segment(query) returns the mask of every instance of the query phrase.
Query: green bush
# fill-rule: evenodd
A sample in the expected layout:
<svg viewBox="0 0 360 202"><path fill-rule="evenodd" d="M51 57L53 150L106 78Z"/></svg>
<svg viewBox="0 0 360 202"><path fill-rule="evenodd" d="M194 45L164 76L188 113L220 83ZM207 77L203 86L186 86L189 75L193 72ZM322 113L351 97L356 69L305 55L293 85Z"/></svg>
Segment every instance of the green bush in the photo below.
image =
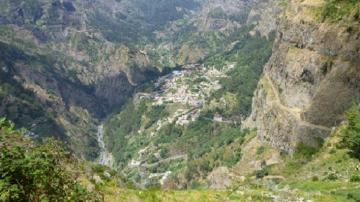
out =
<svg viewBox="0 0 360 202"><path fill-rule="evenodd" d="M205 161L201 161L199 167L200 170L206 172L208 172L212 171L213 168L208 160L203 160Z"/></svg>
<svg viewBox="0 0 360 202"><path fill-rule="evenodd" d="M328 180L333 181L337 180L338 178L338 176L334 173L330 173L327 177Z"/></svg>
<svg viewBox="0 0 360 202"><path fill-rule="evenodd" d="M237 162L241 160L242 155L241 150L241 148L238 148L236 149L230 153L226 152L223 155L223 159L224 163L227 167L231 167L237 163Z"/></svg>
<svg viewBox="0 0 360 202"><path fill-rule="evenodd" d="M208 13L208 17L214 18L217 19L226 19L227 17L227 15L221 7L217 7L215 8Z"/></svg>
<svg viewBox="0 0 360 202"><path fill-rule="evenodd" d="M357 202L359 202L360 200L360 194L357 192L350 192L352 193L348 193L347 196L348 199L351 199Z"/></svg>
<svg viewBox="0 0 360 202"><path fill-rule="evenodd" d="M168 156L168 154L169 152L167 148L164 148L160 150L160 157L163 158L167 158Z"/></svg>
<svg viewBox="0 0 360 202"><path fill-rule="evenodd" d="M321 11L321 16L322 20L328 19L332 22L337 22L343 19L352 13L352 9L356 8L356 5L360 2L357 0L326 0L326 2ZM354 19L356 19L355 17L354 15Z"/></svg>
<svg viewBox="0 0 360 202"><path fill-rule="evenodd" d="M319 177L318 176L314 176L310 179L313 181L319 181Z"/></svg>
<svg viewBox="0 0 360 202"><path fill-rule="evenodd" d="M331 154L335 154L337 150L334 148L333 148L328 152Z"/></svg>
<svg viewBox="0 0 360 202"><path fill-rule="evenodd" d="M263 178L268 175L268 170L265 168L262 169L255 172L255 174L256 178L259 179Z"/></svg>
<svg viewBox="0 0 360 202"><path fill-rule="evenodd" d="M157 162L158 160L154 154L152 154L148 157L147 162L150 164Z"/></svg>
<svg viewBox="0 0 360 202"><path fill-rule="evenodd" d="M259 155L265 152L266 148L263 146L261 146L257 149L256 154Z"/></svg>
<svg viewBox="0 0 360 202"><path fill-rule="evenodd" d="M76 177L68 170L69 165L73 164L74 160L71 155L60 147L60 143L54 140L47 140L42 144L35 143L24 137L24 130L15 130L13 124L2 118L0 121L0 171L1 175L0 182L0 201L99 201L96 196L90 194L76 181Z"/></svg>
<svg viewBox="0 0 360 202"><path fill-rule="evenodd" d="M350 181L353 182L360 182L360 174L355 174L351 176Z"/></svg>
<svg viewBox="0 0 360 202"><path fill-rule="evenodd" d="M165 110L165 106L153 106L155 107L151 107L145 114L149 119L145 126L145 129L147 129L153 125L157 120L159 120L164 117L168 116L170 114Z"/></svg>
<svg viewBox="0 0 360 202"><path fill-rule="evenodd" d="M261 164L261 170L259 170L255 171L255 175L257 179L260 179L268 175L269 174L268 170L268 166L267 166L265 161L262 161Z"/></svg>
<svg viewBox="0 0 360 202"><path fill-rule="evenodd" d="M315 155L318 152L319 148L313 147L301 142L297 146L294 155L294 157L300 159L300 158L304 158L308 160L310 160L314 154Z"/></svg>
<svg viewBox="0 0 360 202"><path fill-rule="evenodd" d="M342 140L342 144L350 150L351 155L355 157L356 158L360 159L360 104L355 104L346 112L346 116L348 121L348 124L346 128L343 133Z"/></svg>

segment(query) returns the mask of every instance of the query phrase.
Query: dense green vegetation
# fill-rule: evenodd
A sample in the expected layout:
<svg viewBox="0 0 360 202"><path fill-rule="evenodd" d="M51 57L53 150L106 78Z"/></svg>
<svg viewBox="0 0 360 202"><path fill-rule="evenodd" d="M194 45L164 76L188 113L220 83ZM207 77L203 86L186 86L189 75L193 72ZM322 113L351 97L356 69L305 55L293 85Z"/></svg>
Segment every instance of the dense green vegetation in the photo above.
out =
<svg viewBox="0 0 360 202"><path fill-rule="evenodd" d="M16 130L13 124L1 117L0 122L0 201L100 201L97 196L89 193L77 182L74 174L69 171L69 167L75 160L70 154L60 147L61 143L53 140L46 140L41 144L35 143L24 136L25 130Z"/></svg>
<svg viewBox="0 0 360 202"><path fill-rule="evenodd" d="M134 103L129 102L123 106L119 115L118 116L114 116L106 123L105 128L106 135L105 140L106 144L108 148L113 154L117 161L124 164L130 159L136 150L142 147L142 140L146 141L146 139L139 137L138 141L141 142L135 143L129 142L129 135L136 132L140 128L141 118L145 110L146 110L146 106L144 102L140 103L140 105L135 108Z"/></svg>
<svg viewBox="0 0 360 202"><path fill-rule="evenodd" d="M161 158L166 159L170 153L184 154L188 156L186 165L180 161L172 161L160 164L155 167L150 168L150 172L163 172L170 170L175 173L185 171L191 185L193 177L199 178L203 177L214 168L222 165L230 167L239 161L242 155L240 147L247 132L242 132L239 126L227 123L217 123L212 121L204 114L200 116L199 120L192 123L185 127L177 126L174 123L163 126L155 137L150 137L149 134L139 133L138 130L143 127L151 127L154 122L151 117L155 114L167 114L164 107L147 106L145 101L136 104L130 102L123 107L119 115L113 116L106 124L106 130L108 145L116 160L121 168L127 165L128 161L136 155L139 150L148 146L152 145L159 148ZM146 158L149 165L158 162L158 158L152 154ZM129 171L129 177L134 180L141 180L135 176L139 175L134 171ZM157 117L158 121L162 117Z"/></svg>
<svg viewBox="0 0 360 202"><path fill-rule="evenodd" d="M34 92L31 91L24 88L19 81L15 80L12 75L14 66L17 61L21 61L27 63L36 63L37 58L28 55L16 47L1 43L0 44L0 64L5 64L8 68L0 70L0 114L17 123L19 126L33 129L33 132L45 133L52 130L54 135L59 135L61 132L53 120L52 114L46 112L46 106L42 105L36 98ZM38 127L32 128L32 124L37 124Z"/></svg>
<svg viewBox="0 0 360 202"><path fill-rule="evenodd" d="M139 128L147 129L152 126L158 120L162 118L167 116L167 112L163 106L151 106L144 100L140 101L140 103L133 103L131 99L130 101L121 108L121 112L117 115L112 117L105 125L106 139L107 145L109 150L112 151L117 161L121 164L120 167L126 165L127 161L132 158L135 154L137 150L146 146L150 141L145 134L138 134Z"/></svg>
<svg viewBox="0 0 360 202"><path fill-rule="evenodd" d="M354 104L347 112L346 114L348 122L348 124L346 128L343 133L343 137L342 142L344 146L348 148L353 156L359 159L360 159L360 104Z"/></svg>
<svg viewBox="0 0 360 202"><path fill-rule="evenodd" d="M230 93L234 94L236 99L234 102L236 102L235 106L231 108L217 108L212 110L220 113L225 116L247 116L250 112L253 93L255 90L264 66L271 54L272 46L272 42L274 39L274 35L272 34L269 40L263 37L258 36L254 37L250 37L247 33L248 29L244 29L243 35L235 46L232 51L224 55L220 55L209 58L206 62L207 65L221 68L232 63L236 66L227 73L228 77L222 80L221 83L223 88L214 93L213 99L219 99L226 94Z"/></svg>
<svg viewBox="0 0 360 202"><path fill-rule="evenodd" d="M346 18L350 15L353 15L350 17L354 19L352 20L359 20L360 18L360 4L358 0L326 0L326 2L321 11L321 17L323 20L327 19L331 21L332 22L337 22L342 20Z"/></svg>
<svg viewBox="0 0 360 202"><path fill-rule="evenodd" d="M153 106L147 111L145 115L148 119L145 126L145 129L149 128L151 126L158 120L169 115L169 113L165 110L165 106Z"/></svg>
<svg viewBox="0 0 360 202"><path fill-rule="evenodd" d="M214 167L225 166L231 167L241 159L241 145L247 132L242 132L239 126L229 124L217 123L211 121L200 117L199 120L194 122L183 128L179 128L173 125L166 127L160 132L155 141L163 148L167 148L167 150L174 150L187 155L188 157L185 173L189 185L196 182L196 180L206 176L207 173L212 171Z"/></svg>

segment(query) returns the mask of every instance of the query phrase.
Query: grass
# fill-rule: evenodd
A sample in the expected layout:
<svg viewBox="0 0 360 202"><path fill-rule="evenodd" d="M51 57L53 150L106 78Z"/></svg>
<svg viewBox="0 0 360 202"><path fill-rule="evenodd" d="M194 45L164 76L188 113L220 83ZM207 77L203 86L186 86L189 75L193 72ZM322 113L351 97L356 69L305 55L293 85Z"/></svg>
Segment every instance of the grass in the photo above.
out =
<svg viewBox="0 0 360 202"><path fill-rule="evenodd" d="M325 4L324 5L321 9L319 13L320 13L320 18L323 20L328 20L329 22L336 23L342 20L346 19L350 16L353 15L354 20L356 20L356 18L359 18L360 6L360 2L357 0L326 0Z"/></svg>
<svg viewBox="0 0 360 202"><path fill-rule="evenodd" d="M250 192L248 193L236 192L229 194L229 192L225 190L202 189L182 190L161 190L157 189L149 190L142 190L130 189L116 190L108 189L108 195L105 195L105 200L110 202L115 201L131 202L133 201L156 202L207 202L233 202L244 201L251 198L251 201L256 201L260 202L273 201L268 197L264 196L259 192Z"/></svg>
<svg viewBox="0 0 360 202"><path fill-rule="evenodd" d="M337 182L319 181L312 181L306 180L308 181L298 181L288 184L290 185L294 188L296 188L306 192L319 192L317 191L324 192L328 192L331 190L335 189L349 185L348 183L344 182Z"/></svg>
<svg viewBox="0 0 360 202"><path fill-rule="evenodd" d="M339 148L339 144L343 131L346 126L340 126L324 143L323 147L319 149L316 153L311 152L305 147L302 149L306 159L297 157L293 158L287 158L283 164L272 167L269 171L271 175L283 175L286 179L279 184L279 188L283 188L287 187L292 190L296 190L297 193L303 196L307 196L314 201L324 202L339 201L359 201L360 186L360 182L351 182L351 178L360 172L356 170L356 166L360 165L359 160L350 157L346 148Z"/></svg>
<svg viewBox="0 0 360 202"><path fill-rule="evenodd" d="M355 201L359 200L357 193L360 193L360 188L353 188L354 184L353 183L343 182L315 181L310 181L299 181L288 184L293 188L298 189L301 194L310 196L315 201L323 202L340 201Z"/></svg>

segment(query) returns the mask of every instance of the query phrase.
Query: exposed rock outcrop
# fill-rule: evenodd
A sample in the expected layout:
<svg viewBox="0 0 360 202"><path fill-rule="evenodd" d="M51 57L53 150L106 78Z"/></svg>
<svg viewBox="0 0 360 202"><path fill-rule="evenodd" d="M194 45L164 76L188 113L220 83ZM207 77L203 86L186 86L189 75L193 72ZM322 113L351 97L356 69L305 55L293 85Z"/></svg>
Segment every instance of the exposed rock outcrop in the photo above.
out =
<svg viewBox="0 0 360 202"><path fill-rule="evenodd" d="M319 139L327 137L330 133L331 129L342 121L344 112L353 102L360 99L360 39L360 27L358 21L350 19L348 23L341 23L319 22L315 10L321 8L323 1L301 1L291 0L288 5L286 11L278 20L277 37L273 50L273 54L265 68L262 78L255 93L253 100L252 114L247 121L247 126L257 128L257 135L263 140L280 149L293 152L300 141L312 146L316 146L320 143ZM348 26L352 27L350 32Z"/></svg>

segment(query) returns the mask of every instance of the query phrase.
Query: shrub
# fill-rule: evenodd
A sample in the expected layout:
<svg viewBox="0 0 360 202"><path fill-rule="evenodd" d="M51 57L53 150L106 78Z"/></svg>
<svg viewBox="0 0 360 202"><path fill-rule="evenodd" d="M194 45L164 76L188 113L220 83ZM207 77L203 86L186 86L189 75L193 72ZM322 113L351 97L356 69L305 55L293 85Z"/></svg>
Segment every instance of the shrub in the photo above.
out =
<svg viewBox="0 0 360 202"><path fill-rule="evenodd" d="M261 170L256 171L255 174L256 178L260 179L268 175L268 166L267 166L265 161L262 161L261 164Z"/></svg>
<svg viewBox="0 0 360 202"><path fill-rule="evenodd" d="M210 164L211 163L207 160L203 160L205 161L201 161L199 167L201 171L208 172L212 171L213 168L212 167Z"/></svg>
<svg viewBox="0 0 360 202"><path fill-rule="evenodd" d="M350 181L353 182L360 182L360 174L355 174L351 176Z"/></svg>
<svg viewBox="0 0 360 202"><path fill-rule="evenodd" d="M260 179L268 175L268 171L267 168L263 168L263 169L256 171L255 174L256 178Z"/></svg>
<svg viewBox="0 0 360 202"><path fill-rule="evenodd" d="M337 180L338 178L336 174L334 173L330 173L327 177L328 180L333 181Z"/></svg>
<svg viewBox="0 0 360 202"><path fill-rule="evenodd" d="M152 154L148 157L147 162L151 164L157 162L158 161L157 157L153 154Z"/></svg>
<svg viewBox="0 0 360 202"><path fill-rule="evenodd" d="M310 160L314 154L317 154L315 153L319 150L317 148L309 146L304 143L300 143L296 148L294 156L296 157L294 158L304 158L308 160Z"/></svg>
<svg viewBox="0 0 360 202"><path fill-rule="evenodd" d="M331 154L335 154L336 153L336 149L334 148L333 148L328 152Z"/></svg>
<svg viewBox="0 0 360 202"><path fill-rule="evenodd" d="M350 150L350 154L356 158L360 159L360 104L355 104L357 105L353 105L346 113L346 116L348 121L348 125L344 131L343 134L342 140L342 144Z"/></svg>
<svg viewBox="0 0 360 202"><path fill-rule="evenodd" d="M215 8L208 13L208 17L214 18L217 19L226 19L227 17L226 13L224 11L221 7L217 7Z"/></svg>
<svg viewBox="0 0 360 202"><path fill-rule="evenodd" d="M163 158L167 158L168 156L168 154L169 152L167 148L162 148L160 151L160 157Z"/></svg>
<svg viewBox="0 0 360 202"><path fill-rule="evenodd" d="M313 176L311 180L314 181L319 181L319 177L317 176Z"/></svg>
<svg viewBox="0 0 360 202"><path fill-rule="evenodd" d="M350 192L352 193L348 193L347 196L348 199L352 199L352 200L357 202L360 201L360 194L357 192Z"/></svg>
<svg viewBox="0 0 360 202"><path fill-rule="evenodd" d="M266 148L263 146L261 146L257 149L256 154L259 155L265 152Z"/></svg>
<svg viewBox="0 0 360 202"><path fill-rule="evenodd" d="M69 171L69 167L74 161L70 154L61 148L59 142L51 139L46 141L42 144L35 143L24 137L24 130L15 130L13 124L4 119L0 119L0 171L1 175L0 182L0 201L99 201L96 196L91 195L76 181L76 177Z"/></svg>
<svg viewBox="0 0 360 202"><path fill-rule="evenodd" d="M337 22L345 18L350 14L351 14L353 9L356 8L356 4L358 3L358 0L326 0L326 2L323 8L322 7L321 16L322 20L328 19L332 22Z"/></svg>
<svg viewBox="0 0 360 202"><path fill-rule="evenodd" d="M223 158L224 163L227 167L231 167L235 165L238 161L240 161L242 157L241 148L237 148L233 151L227 152L224 153Z"/></svg>

